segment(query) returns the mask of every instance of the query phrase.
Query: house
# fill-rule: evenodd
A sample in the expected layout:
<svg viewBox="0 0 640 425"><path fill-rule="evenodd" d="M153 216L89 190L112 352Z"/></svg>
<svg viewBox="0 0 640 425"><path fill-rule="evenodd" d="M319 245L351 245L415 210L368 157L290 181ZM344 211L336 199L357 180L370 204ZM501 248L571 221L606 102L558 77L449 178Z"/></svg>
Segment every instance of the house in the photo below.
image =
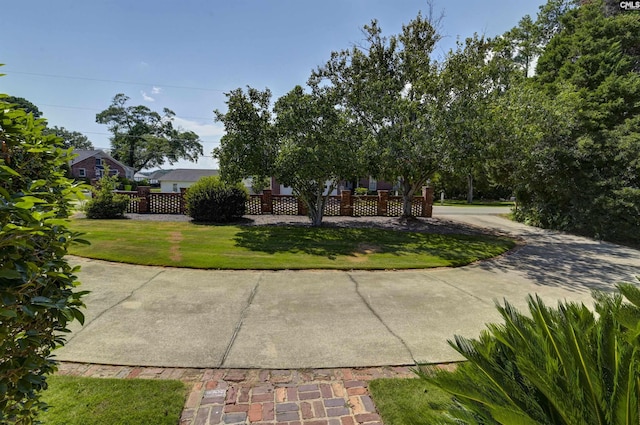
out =
<svg viewBox="0 0 640 425"><path fill-rule="evenodd" d="M77 155L70 161L71 178L84 179L98 179L102 177L105 167L109 167L109 173L112 175L122 176L132 180L136 171L131 167L129 167L116 160L102 150L84 150L74 149L73 154Z"/></svg>
<svg viewBox="0 0 640 425"><path fill-rule="evenodd" d="M207 169L175 169L157 178L160 184L161 192L180 192L180 189L190 187L202 177L214 176L219 175L219 170Z"/></svg>
<svg viewBox="0 0 640 425"><path fill-rule="evenodd" d="M370 176L369 177L361 178L356 182L357 186L354 186L354 182L344 180L339 182L337 187L329 195L338 195L343 190L352 190L356 187L364 187L370 192L374 192L378 190L397 190L396 186L392 183L381 180L377 180ZM280 183L272 176L270 187L274 195L293 195L293 189ZM325 185L328 186L329 182Z"/></svg>

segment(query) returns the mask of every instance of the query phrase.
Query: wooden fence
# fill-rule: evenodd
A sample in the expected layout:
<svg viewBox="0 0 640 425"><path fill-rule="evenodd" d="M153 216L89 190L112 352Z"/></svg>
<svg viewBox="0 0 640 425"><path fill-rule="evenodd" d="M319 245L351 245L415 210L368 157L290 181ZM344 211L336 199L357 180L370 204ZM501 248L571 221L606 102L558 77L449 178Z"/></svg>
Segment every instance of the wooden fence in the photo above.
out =
<svg viewBox="0 0 640 425"><path fill-rule="evenodd" d="M346 190L339 195L329 197L325 206L324 212L325 216L383 216L396 217L402 215L402 196L390 196L389 191L378 191L378 195L357 196ZM149 187L139 187L137 191L118 191L118 193L126 195L132 198L126 213L157 214L185 214L184 190L180 193L161 193L151 192ZM293 195L275 195L269 190L265 190L261 195L251 195L246 203L246 215L253 215L271 214L276 215L307 215L308 212L304 204ZM412 201L412 215L419 217L432 217L433 188L424 187L421 196L415 196Z"/></svg>

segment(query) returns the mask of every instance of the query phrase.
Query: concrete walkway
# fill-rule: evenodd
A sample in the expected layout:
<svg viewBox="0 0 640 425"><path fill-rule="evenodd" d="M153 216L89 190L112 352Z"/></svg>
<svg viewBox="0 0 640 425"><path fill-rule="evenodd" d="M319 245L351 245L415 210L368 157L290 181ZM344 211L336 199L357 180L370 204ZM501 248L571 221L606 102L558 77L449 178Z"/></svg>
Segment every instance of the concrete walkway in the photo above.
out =
<svg viewBox="0 0 640 425"><path fill-rule="evenodd" d="M591 303L590 290L612 290L618 281L635 281L634 276L640 275L640 251L565 234L528 227L496 216L500 209L435 207L434 216L498 230L522 239L526 245L507 255L461 268L418 271L349 272L327 271L206 271L123 265L72 257L71 262L83 266L79 276L83 289L92 291L87 298L86 323L84 327L76 326L65 347L56 351L57 359L64 361L132 366L227 369L234 368L289 369L410 365L416 362L451 362L460 358L445 342L456 334L475 338L487 322L498 320L493 301L505 299L522 308L526 307L525 295L535 293L551 304L561 299Z"/></svg>

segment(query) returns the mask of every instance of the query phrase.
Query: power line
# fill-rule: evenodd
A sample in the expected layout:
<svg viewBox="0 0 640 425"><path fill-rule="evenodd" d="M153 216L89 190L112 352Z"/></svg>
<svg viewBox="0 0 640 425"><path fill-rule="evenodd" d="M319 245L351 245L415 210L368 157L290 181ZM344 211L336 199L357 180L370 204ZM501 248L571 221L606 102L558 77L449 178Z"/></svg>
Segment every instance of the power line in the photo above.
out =
<svg viewBox="0 0 640 425"><path fill-rule="evenodd" d="M90 131L77 131L83 134L92 134L96 135L113 136L113 134L111 133L106 133ZM129 137L134 138L138 138L141 136L136 136L124 134L119 134L118 137L123 138L127 138ZM216 140L201 140L200 138L200 142L205 143L213 143L215 144L220 142Z"/></svg>
<svg viewBox="0 0 640 425"><path fill-rule="evenodd" d="M153 86L171 88L191 90L211 91L224 93L227 90L212 88L198 87L171 85L155 83L137 82L117 80L102 79L85 77L50 74L35 73L31 72L17 71L6 71L5 75L13 74L37 76L51 78L57 78L89 81L114 83L141 86Z"/></svg>
<svg viewBox="0 0 640 425"><path fill-rule="evenodd" d="M78 106L56 105L52 104L38 103L38 105L42 106L58 108L71 109L81 110L94 111L101 111L101 109L95 108L86 107ZM211 120L212 118L197 117L189 116L178 116L176 115L177 118L183 118L202 120Z"/></svg>

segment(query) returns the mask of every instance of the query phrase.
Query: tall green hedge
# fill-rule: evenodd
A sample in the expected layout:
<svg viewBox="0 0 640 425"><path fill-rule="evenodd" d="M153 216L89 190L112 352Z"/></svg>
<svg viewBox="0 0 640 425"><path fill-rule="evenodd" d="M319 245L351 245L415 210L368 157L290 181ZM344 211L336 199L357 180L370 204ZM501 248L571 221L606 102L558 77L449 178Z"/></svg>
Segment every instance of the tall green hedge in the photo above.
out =
<svg viewBox="0 0 640 425"><path fill-rule="evenodd" d="M217 176L212 176L208 177L203 177L187 190L185 198L188 215L198 222L224 223L236 220L244 215L246 210L246 202L248 198L248 193L245 187L240 183L233 185L225 183Z"/></svg>
<svg viewBox="0 0 640 425"><path fill-rule="evenodd" d="M75 291L77 268L71 267L64 258L68 247L77 236L68 229L66 220L71 210L71 202L80 192L65 175L66 166L71 157L70 150L63 150L55 136L43 134L45 123L3 101L4 96L0 95L0 350L0 423L30 424L44 406L39 397L39 392L46 388L46 376L57 368L51 356L52 350L64 344L68 324L75 319L83 322L81 292Z"/></svg>

